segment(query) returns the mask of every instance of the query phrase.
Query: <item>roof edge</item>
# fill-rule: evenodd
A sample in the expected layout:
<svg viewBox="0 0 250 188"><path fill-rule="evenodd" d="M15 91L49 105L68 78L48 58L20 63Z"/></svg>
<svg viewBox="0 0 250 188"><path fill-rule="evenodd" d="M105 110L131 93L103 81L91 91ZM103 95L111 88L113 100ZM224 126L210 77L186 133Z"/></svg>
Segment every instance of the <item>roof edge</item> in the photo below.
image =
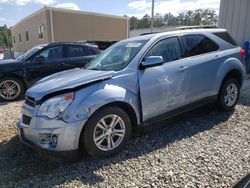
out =
<svg viewBox="0 0 250 188"><path fill-rule="evenodd" d="M98 13L85 11L77 10L73 10L61 8L59 8L44 6L46 7L44 7L33 13L23 18L19 21L13 26L12 25L12 29L13 29L17 26L23 22L36 15L44 11L49 10L63 12L79 14L87 15L85 14L96 16L102 16L121 19L127 20L130 17L119 16L115 15L111 15L102 13Z"/></svg>

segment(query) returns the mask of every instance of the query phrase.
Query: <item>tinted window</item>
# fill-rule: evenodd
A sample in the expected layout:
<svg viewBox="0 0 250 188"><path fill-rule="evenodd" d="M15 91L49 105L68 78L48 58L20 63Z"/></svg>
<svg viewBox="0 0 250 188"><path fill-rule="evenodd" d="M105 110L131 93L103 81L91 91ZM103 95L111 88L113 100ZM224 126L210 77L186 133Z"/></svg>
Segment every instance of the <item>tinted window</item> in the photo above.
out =
<svg viewBox="0 0 250 188"><path fill-rule="evenodd" d="M181 50L178 38L176 37L171 37L173 38L168 38L160 41L150 50L146 56L146 57L153 56L162 56L165 62L168 62L176 60L181 58Z"/></svg>
<svg viewBox="0 0 250 188"><path fill-rule="evenodd" d="M87 55L93 55L97 54L94 50L93 48L85 46L84 48L83 46L84 54Z"/></svg>
<svg viewBox="0 0 250 188"><path fill-rule="evenodd" d="M77 57L84 56L84 52L82 47L80 46L75 46L71 45L73 46L67 46L66 49L66 57Z"/></svg>
<svg viewBox="0 0 250 188"><path fill-rule="evenodd" d="M53 60L58 59L63 57L62 48L62 46L57 46L49 48L48 48L42 51L39 55L44 57L45 59L45 61Z"/></svg>
<svg viewBox="0 0 250 188"><path fill-rule="evenodd" d="M231 36L226 32L215 32L217 33L212 33L215 35L225 41L235 46L237 46L237 44Z"/></svg>
<svg viewBox="0 0 250 188"><path fill-rule="evenodd" d="M207 53L211 52L216 51L219 49L218 45L216 44L210 39L202 35L185 35L187 36L183 36L185 42L187 47L187 50L184 56L186 57L198 55Z"/></svg>

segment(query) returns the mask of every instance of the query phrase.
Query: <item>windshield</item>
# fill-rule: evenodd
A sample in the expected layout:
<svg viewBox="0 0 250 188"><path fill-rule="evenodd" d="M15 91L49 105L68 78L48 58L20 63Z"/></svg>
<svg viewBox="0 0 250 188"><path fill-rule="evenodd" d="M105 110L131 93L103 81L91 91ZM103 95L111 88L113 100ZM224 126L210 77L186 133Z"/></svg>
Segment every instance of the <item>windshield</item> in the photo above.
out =
<svg viewBox="0 0 250 188"><path fill-rule="evenodd" d="M110 71L111 70L117 71L122 69L127 66L147 41L145 40L136 40L132 41L120 42L112 46L103 52L84 67L87 69L96 70Z"/></svg>
<svg viewBox="0 0 250 188"><path fill-rule="evenodd" d="M23 54L17 57L16 59L19 60L26 60L39 50L43 48L45 46L43 45L38 45L40 46L36 46L30 49Z"/></svg>

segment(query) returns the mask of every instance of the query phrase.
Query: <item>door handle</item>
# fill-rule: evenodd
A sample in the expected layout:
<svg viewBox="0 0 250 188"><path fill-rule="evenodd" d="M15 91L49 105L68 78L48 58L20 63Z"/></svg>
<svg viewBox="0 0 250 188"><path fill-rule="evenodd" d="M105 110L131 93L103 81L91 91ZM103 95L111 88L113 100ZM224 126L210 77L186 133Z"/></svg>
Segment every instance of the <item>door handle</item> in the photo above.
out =
<svg viewBox="0 0 250 188"><path fill-rule="evenodd" d="M179 69L178 73L179 72L183 72L189 67L184 66L180 66Z"/></svg>

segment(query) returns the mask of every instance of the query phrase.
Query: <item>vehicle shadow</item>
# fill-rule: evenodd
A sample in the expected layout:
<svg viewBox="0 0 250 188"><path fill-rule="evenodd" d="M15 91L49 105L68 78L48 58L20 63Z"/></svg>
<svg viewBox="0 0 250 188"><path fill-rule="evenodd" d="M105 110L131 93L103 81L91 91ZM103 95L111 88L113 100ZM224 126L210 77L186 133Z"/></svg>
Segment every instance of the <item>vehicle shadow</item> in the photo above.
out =
<svg viewBox="0 0 250 188"><path fill-rule="evenodd" d="M209 130L227 120L234 112L222 112L215 110L213 105L208 105L172 119L152 126L140 132L132 138L130 142L124 150L116 156L106 159L95 159L86 155L83 156L79 161L71 163L66 163L61 161L49 159L38 155L35 151L21 144L20 143L17 136L8 141L0 143L0 157L4 162L0 164L0 169L7 171L2 178L0 175L1 183L6 186L14 187L17 185L22 187L22 184L29 185L29 187L48 187L58 185L75 180L81 181L83 184L90 185L97 185L104 180L102 176L96 174L96 171L112 164L117 164L130 159L136 158L140 156L146 155L153 151L163 148L174 142L191 137L199 133ZM34 176L37 182L44 182L44 184L36 185L35 181L31 180ZM56 181L48 181L56 177L58 177Z"/></svg>

